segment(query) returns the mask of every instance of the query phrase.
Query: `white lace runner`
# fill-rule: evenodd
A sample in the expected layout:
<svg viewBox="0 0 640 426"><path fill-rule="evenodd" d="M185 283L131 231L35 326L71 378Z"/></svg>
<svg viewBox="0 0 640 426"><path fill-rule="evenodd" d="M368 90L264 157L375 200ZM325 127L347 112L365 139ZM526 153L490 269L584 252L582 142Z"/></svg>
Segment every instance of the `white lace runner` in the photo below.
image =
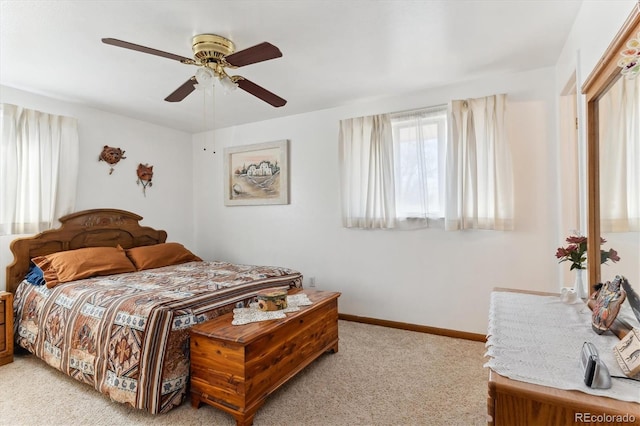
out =
<svg viewBox="0 0 640 426"><path fill-rule="evenodd" d="M591 330L591 310L583 303L569 305L562 303L559 297L534 295L510 292L493 292L491 296L486 355L491 358L485 365L501 375L515 380L567 390L576 390L595 395L604 396L620 400L640 403L640 382L626 379L612 378L612 387L608 389L592 389L584 384L580 356L583 343L588 340L596 346L600 357L606 364L612 376L624 376L615 359L613 348L618 341L617 337L609 332L599 335Z"/></svg>
<svg viewBox="0 0 640 426"><path fill-rule="evenodd" d="M232 325L242 325L254 322L269 320L286 318L286 313L291 312L299 311L301 306L311 305L312 303L306 294L302 293L292 295L287 295L287 308L275 311L263 311L259 309L257 303L251 303L249 308L237 308L233 310L234 317L232 321Z"/></svg>

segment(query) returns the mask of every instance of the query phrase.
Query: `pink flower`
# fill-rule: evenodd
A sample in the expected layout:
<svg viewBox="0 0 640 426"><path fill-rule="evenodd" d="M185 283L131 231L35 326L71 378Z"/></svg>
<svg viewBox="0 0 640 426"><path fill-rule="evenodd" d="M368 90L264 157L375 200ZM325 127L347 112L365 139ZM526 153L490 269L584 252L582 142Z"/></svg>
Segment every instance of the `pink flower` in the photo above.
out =
<svg viewBox="0 0 640 426"><path fill-rule="evenodd" d="M587 238L583 236L571 236L567 238L566 239L566 240L568 243L577 244L585 243L586 245L587 239Z"/></svg>
<svg viewBox="0 0 640 426"><path fill-rule="evenodd" d="M562 258L568 255L569 253L567 249L561 247L557 249L556 256L558 258Z"/></svg>
<svg viewBox="0 0 640 426"><path fill-rule="evenodd" d="M610 249L609 252L609 259L610 259L614 262L616 262L620 260L620 258L618 255L616 250L612 249Z"/></svg>
<svg viewBox="0 0 640 426"><path fill-rule="evenodd" d="M577 269L584 269L584 264L586 261L587 241L587 237L579 235L566 237L566 242L570 244L566 247L559 247L555 255L559 259L559 262L569 261L571 264L570 270ZM601 263L605 263L609 260L616 262L620 260L620 258L614 249L610 249L607 251L601 249ZM600 245L604 244L607 241L603 238L600 239Z"/></svg>

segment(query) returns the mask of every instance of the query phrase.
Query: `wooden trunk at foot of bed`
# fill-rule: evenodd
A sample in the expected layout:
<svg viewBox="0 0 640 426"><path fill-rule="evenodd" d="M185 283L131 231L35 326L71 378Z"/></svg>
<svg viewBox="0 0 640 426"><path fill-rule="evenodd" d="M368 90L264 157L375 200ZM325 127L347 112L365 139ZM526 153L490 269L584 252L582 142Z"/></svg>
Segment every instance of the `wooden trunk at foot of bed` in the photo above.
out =
<svg viewBox="0 0 640 426"><path fill-rule="evenodd" d="M163 230L140 226L141 216L127 211L115 209L91 209L67 215L59 219L61 226L55 229L48 230L31 237L17 239L11 242L10 248L15 260L7 267L6 276L6 290L13 293L28 271L30 261L33 257L45 255L57 252L87 247L120 246L126 249L133 247L151 245L165 242L168 234Z"/></svg>

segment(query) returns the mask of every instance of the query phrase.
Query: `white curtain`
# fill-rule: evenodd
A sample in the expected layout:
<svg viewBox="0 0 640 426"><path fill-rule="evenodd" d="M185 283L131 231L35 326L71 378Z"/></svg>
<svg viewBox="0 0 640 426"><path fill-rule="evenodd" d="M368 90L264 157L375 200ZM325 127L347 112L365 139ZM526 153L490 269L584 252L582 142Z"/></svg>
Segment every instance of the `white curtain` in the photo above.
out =
<svg viewBox="0 0 640 426"><path fill-rule="evenodd" d="M340 121L339 140L339 152L343 225L348 228L395 228L394 170L392 133L389 115L382 115L354 118Z"/></svg>
<svg viewBox="0 0 640 426"><path fill-rule="evenodd" d="M640 78L629 79L622 77L599 101L599 136L601 228L602 232L619 232L640 231Z"/></svg>
<svg viewBox="0 0 640 426"><path fill-rule="evenodd" d="M447 106L431 108L392 114L391 119L393 133L395 177L395 192L397 216L400 226L404 228L416 228L429 226L429 221L442 219L444 210L444 181L445 157L447 138Z"/></svg>
<svg viewBox="0 0 640 426"><path fill-rule="evenodd" d="M0 235L34 233L42 231L53 227L58 218L73 211L75 201L79 158L77 120L73 118L53 115L8 104L0 104L0 188Z"/></svg>
<svg viewBox="0 0 640 426"><path fill-rule="evenodd" d="M446 166L445 230L472 229L513 230L513 176L510 152L506 136L505 123L506 95L502 94L483 98L453 101L451 105L452 115L452 137L448 144Z"/></svg>

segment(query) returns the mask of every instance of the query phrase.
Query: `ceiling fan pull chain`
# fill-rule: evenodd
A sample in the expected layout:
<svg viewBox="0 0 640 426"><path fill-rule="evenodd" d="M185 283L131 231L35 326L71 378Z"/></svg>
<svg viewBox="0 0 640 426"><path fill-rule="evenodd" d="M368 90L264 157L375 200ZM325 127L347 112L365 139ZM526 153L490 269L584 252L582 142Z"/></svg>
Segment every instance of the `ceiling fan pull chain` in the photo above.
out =
<svg viewBox="0 0 640 426"><path fill-rule="evenodd" d="M203 130L206 131L213 129L213 125L215 118L215 85L212 85L209 89L201 91L203 92ZM207 126L207 119L208 115L207 108L208 110L207 96L209 93L211 96L211 119L210 126Z"/></svg>

